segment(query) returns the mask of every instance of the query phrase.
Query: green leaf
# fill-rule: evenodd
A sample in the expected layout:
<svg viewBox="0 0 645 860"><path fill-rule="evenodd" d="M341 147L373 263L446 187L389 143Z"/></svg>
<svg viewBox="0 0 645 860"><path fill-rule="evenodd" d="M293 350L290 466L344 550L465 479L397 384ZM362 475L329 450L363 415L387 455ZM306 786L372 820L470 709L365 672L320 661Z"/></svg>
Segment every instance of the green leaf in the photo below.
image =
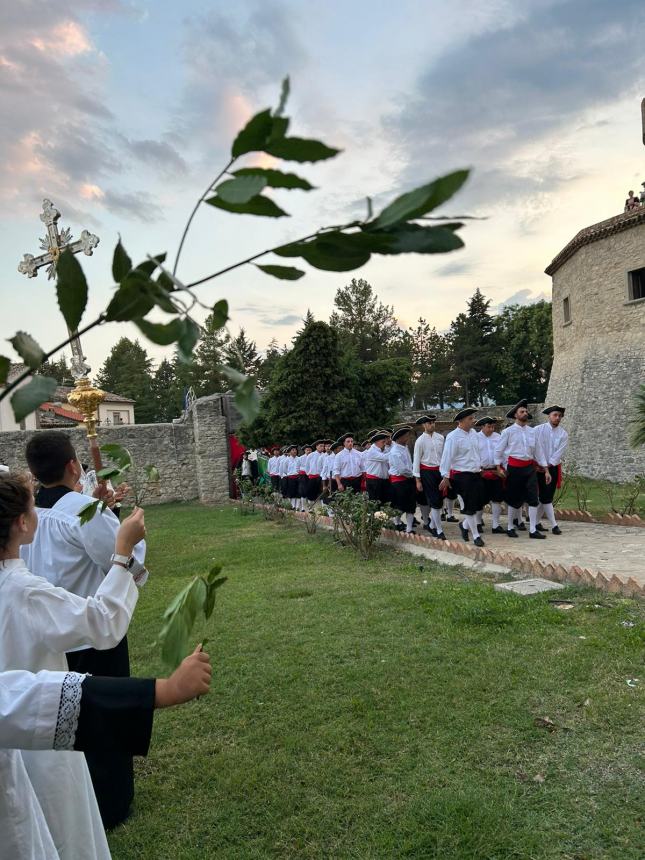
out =
<svg viewBox="0 0 645 860"><path fill-rule="evenodd" d="M391 253L418 253L422 254L435 253L443 253L455 250L464 246L463 240L451 229L445 226L437 227L420 227L414 224L404 225L404 229L393 232L394 241Z"/></svg>
<svg viewBox="0 0 645 860"><path fill-rule="evenodd" d="M468 177L470 170L459 170L440 178L400 196L387 206L370 226L374 229L382 229L404 221L412 220L420 217L431 211L452 197L462 186Z"/></svg>
<svg viewBox="0 0 645 860"><path fill-rule="evenodd" d="M97 478L107 480L121 476L121 470L116 467L112 466L110 467L106 467L100 470L96 474Z"/></svg>
<svg viewBox="0 0 645 860"><path fill-rule="evenodd" d="M57 380L52 378L38 375L31 378L27 384L15 390L11 397L11 402L16 422L21 422L25 417L33 412L43 403L49 401L58 386Z"/></svg>
<svg viewBox="0 0 645 860"><path fill-rule="evenodd" d="M297 280L303 276L304 276L305 272L294 267L275 265L269 264L265 265L255 264L257 268L266 273L280 279L291 280Z"/></svg>
<svg viewBox="0 0 645 860"><path fill-rule="evenodd" d="M98 499L89 503L80 509L77 514L81 526L92 520L98 509L101 500Z"/></svg>
<svg viewBox="0 0 645 860"><path fill-rule="evenodd" d="M233 143L231 153L234 158L253 151L261 151L268 139L273 128L273 120L270 109L266 109L253 116L242 130L238 134Z"/></svg>
<svg viewBox="0 0 645 860"><path fill-rule="evenodd" d="M6 383L11 364L11 360L6 356L0 355L0 386Z"/></svg>
<svg viewBox="0 0 645 860"><path fill-rule="evenodd" d="M70 250L65 250L59 258L56 270L57 278L57 293L58 305L70 331L76 331L81 320L87 304L88 296L88 286L82 269L79 262Z"/></svg>
<svg viewBox="0 0 645 860"><path fill-rule="evenodd" d="M238 204L230 203L217 196L212 197L205 201L208 204L232 213L253 215L267 217L282 217L288 214L275 204L273 200L262 195L258 195L245 203Z"/></svg>
<svg viewBox="0 0 645 860"><path fill-rule="evenodd" d="M228 302L225 300L220 300L213 306L212 313L212 324L214 328L219 329L225 325L229 318L228 312L229 310Z"/></svg>
<svg viewBox="0 0 645 860"><path fill-rule="evenodd" d="M309 191L315 188L305 179L293 173L286 173L278 170L254 167L238 169L233 175L237 177L246 176L261 176L265 178L267 186L276 188L299 189Z"/></svg>
<svg viewBox="0 0 645 860"><path fill-rule="evenodd" d="M280 116L273 116L272 128L267 141L266 142L267 144L284 138L288 129L290 122L289 118Z"/></svg>
<svg viewBox="0 0 645 860"><path fill-rule="evenodd" d="M159 637L162 647L162 658L167 665L174 669L187 656L191 649L189 639L198 612L203 611L208 595L207 585L202 577L195 577L173 600L163 616L166 620Z"/></svg>
<svg viewBox="0 0 645 860"><path fill-rule="evenodd" d="M256 417L259 411L260 402L253 378L249 377L233 368L226 366L221 366L221 369L224 374L231 382L235 397L235 404L246 422L249 423Z"/></svg>
<svg viewBox="0 0 645 860"><path fill-rule="evenodd" d="M132 270L123 280L107 307L106 316L106 321L129 321L144 317L152 308L155 304L156 290L160 289L159 285L154 283L144 272L138 268Z"/></svg>
<svg viewBox="0 0 645 860"><path fill-rule="evenodd" d="M29 368L35 370L41 365L45 357L45 353L32 336L25 332L20 331L12 338L9 341Z"/></svg>
<svg viewBox="0 0 645 860"><path fill-rule="evenodd" d="M122 245L120 236L114 251L112 266L112 272L115 282L120 283L123 279L132 269L132 262Z"/></svg>
<svg viewBox="0 0 645 860"><path fill-rule="evenodd" d="M341 233L325 233L306 243L297 243L274 250L279 256L300 256L313 267L328 271L348 271L358 268L370 260L370 251L353 245L348 236Z"/></svg>
<svg viewBox="0 0 645 860"><path fill-rule="evenodd" d="M283 137L277 140L271 141L263 150L269 154L282 159L300 162L315 162L331 158L338 154L341 150L332 148L317 140L292 137L292 138Z"/></svg>
<svg viewBox="0 0 645 860"><path fill-rule="evenodd" d="M186 363L189 363L192 359L193 350L201 335L201 329L192 319L188 318L181 319L181 331L178 338L178 350L179 358Z"/></svg>
<svg viewBox="0 0 645 860"><path fill-rule="evenodd" d="M246 203L262 191L267 184L266 178L258 175L245 175L226 180L218 185L214 190L220 198L226 202L236 204L242 204Z"/></svg>
<svg viewBox="0 0 645 860"><path fill-rule="evenodd" d="M144 273L148 275L152 275L156 268L165 261L167 254L163 253L161 254L155 255L153 259L146 260L136 266L136 270Z"/></svg>
<svg viewBox="0 0 645 860"><path fill-rule="evenodd" d="M144 319L138 319L134 321L137 326L144 335L151 341L156 344L167 346L178 341L183 332L182 319L176 318L167 324L156 323L150 322Z"/></svg>
<svg viewBox="0 0 645 860"><path fill-rule="evenodd" d="M282 81L281 93L279 103L273 115L278 117L283 114L290 92L290 80L288 75Z"/></svg>
<svg viewBox="0 0 645 860"><path fill-rule="evenodd" d="M116 443L107 443L101 446L101 451L123 471L123 470L131 467L133 463L132 456L128 449Z"/></svg>
<svg viewBox="0 0 645 860"><path fill-rule="evenodd" d="M217 589L223 585L227 580L226 576L207 583L206 597L203 609L206 620L209 619L213 611L215 603Z"/></svg>

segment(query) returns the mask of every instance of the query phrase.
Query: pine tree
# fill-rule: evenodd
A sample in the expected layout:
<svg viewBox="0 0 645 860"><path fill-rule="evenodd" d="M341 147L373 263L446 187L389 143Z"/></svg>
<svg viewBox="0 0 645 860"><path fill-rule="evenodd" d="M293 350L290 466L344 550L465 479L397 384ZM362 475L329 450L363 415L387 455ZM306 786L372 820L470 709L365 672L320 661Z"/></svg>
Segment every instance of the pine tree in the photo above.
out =
<svg viewBox="0 0 645 860"><path fill-rule="evenodd" d="M223 350L223 358L226 365L240 372L250 376L256 376L262 361L261 356L259 355L255 341L247 339L245 329L241 327L238 335L227 342Z"/></svg>
<svg viewBox="0 0 645 860"><path fill-rule="evenodd" d="M190 372L177 374L182 377L186 377L184 381L193 386L196 396L205 396L226 391L228 387L228 383L222 373L221 366L226 363L224 353L228 337L224 329L214 327L212 314L204 322L202 336L194 352L193 362L190 366ZM178 358L174 366L178 371L182 370L177 366Z"/></svg>
<svg viewBox="0 0 645 860"><path fill-rule="evenodd" d="M269 386L273 373L281 356L281 352L279 348L277 339L273 338L269 344L261 361L257 374L257 384L260 389L264 390Z"/></svg>
<svg viewBox="0 0 645 860"><path fill-rule="evenodd" d="M180 416L183 406L183 397L174 366L168 359L163 359L159 365L154 375L152 388L155 402L155 422L169 422Z"/></svg>
<svg viewBox="0 0 645 860"><path fill-rule="evenodd" d="M57 380L59 386L74 386L74 380L71 369L68 365L64 352L57 360L44 362L39 369L38 373L41 375L51 377Z"/></svg>
<svg viewBox="0 0 645 860"><path fill-rule="evenodd" d="M349 285L338 290L334 299L335 310L330 317L330 325L338 331L343 342L351 346L362 361L369 362L398 353L403 334L394 315L394 308L381 303L368 282L362 279L352 279Z"/></svg>
<svg viewBox="0 0 645 860"><path fill-rule="evenodd" d="M408 330L410 339L414 404L415 408L424 409L438 405L443 409L446 403L454 400L454 375L451 363L452 344L448 335L441 334L424 319L420 318L415 329Z"/></svg>
<svg viewBox="0 0 645 860"><path fill-rule="evenodd" d="M542 301L531 305L506 307L494 320L497 349L495 350L493 379L489 387L490 396L499 403L514 403L524 396L531 402L542 402L546 396L553 357L553 345L551 307L549 302Z"/></svg>
<svg viewBox="0 0 645 860"><path fill-rule="evenodd" d="M153 391L152 361L143 347L136 341L123 337L115 344L100 370L96 380L97 386L109 392L130 398L135 401L134 411L136 423L150 423L155 420L156 406Z"/></svg>
<svg viewBox="0 0 645 860"><path fill-rule="evenodd" d="M459 314L451 325L452 359L456 379L460 385L462 397L466 405L474 404L482 404L494 374L495 352L495 342L494 321L489 312L490 300L486 300L478 288L467 303L469 312Z"/></svg>

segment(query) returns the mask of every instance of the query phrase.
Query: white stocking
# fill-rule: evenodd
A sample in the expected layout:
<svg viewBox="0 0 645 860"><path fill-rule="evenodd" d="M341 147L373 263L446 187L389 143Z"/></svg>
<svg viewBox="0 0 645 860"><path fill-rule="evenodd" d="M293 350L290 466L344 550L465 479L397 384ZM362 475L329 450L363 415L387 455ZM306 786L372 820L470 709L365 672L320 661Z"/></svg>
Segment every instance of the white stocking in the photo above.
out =
<svg viewBox="0 0 645 860"><path fill-rule="evenodd" d="M294 510L296 509L297 501L297 500L292 498L290 501L291 502L291 506Z"/></svg>
<svg viewBox="0 0 645 860"><path fill-rule="evenodd" d="M481 525L483 522L483 510L480 510L476 512L476 520L478 525Z"/></svg>
<svg viewBox="0 0 645 860"><path fill-rule="evenodd" d="M501 506L500 502L491 502L492 514L492 527L495 528L500 527Z"/></svg>
<svg viewBox="0 0 645 860"><path fill-rule="evenodd" d="M454 505L454 501L451 499L446 499L446 503L447 513L449 517L453 517Z"/></svg>
<svg viewBox="0 0 645 860"><path fill-rule="evenodd" d="M408 513L406 513L406 532L409 532L408 533L412 531L414 526L414 514Z"/></svg>
<svg viewBox="0 0 645 860"><path fill-rule="evenodd" d="M429 515L430 511L430 507L427 505L420 505L420 509L421 513L422 521L424 525L428 525Z"/></svg>
<svg viewBox="0 0 645 860"><path fill-rule="evenodd" d="M464 515L465 521L472 534L474 540L480 536L478 526L477 519L477 515L475 514L473 515Z"/></svg>
<svg viewBox="0 0 645 860"><path fill-rule="evenodd" d="M558 525L555 516L553 503L543 504L543 509L552 528L554 528Z"/></svg>
<svg viewBox="0 0 645 860"><path fill-rule="evenodd" d="M519 509L514 508L509 505L507 511L507 530L510 531L514 529L515 525L514 523L515 519L519 518L520 513Z"/></svg>
<svg viewBox="0 0 645 860"><path fill-rule="evenodd" d="M535 533L537 529L537 516L538 510L537 506L529 506L528 510L529 512L529 520L530 524L529 529L530 533Z"/></svg>
<svg viewBox="0 0 645 860"><path fill-rule="evenodd" d="M438 534L443 533L443 530L441 518L441 510L432 508L431 511L431 518L432 524Z"/></svg>

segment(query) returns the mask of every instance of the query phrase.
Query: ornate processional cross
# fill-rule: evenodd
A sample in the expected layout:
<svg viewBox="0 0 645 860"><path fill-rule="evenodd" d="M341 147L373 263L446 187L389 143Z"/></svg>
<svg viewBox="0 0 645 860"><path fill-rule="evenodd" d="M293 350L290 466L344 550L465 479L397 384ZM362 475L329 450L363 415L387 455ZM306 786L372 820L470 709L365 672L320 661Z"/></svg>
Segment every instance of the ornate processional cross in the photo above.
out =
<svg viewBox="0 0 645 860"><path fill-rule="evenodd" d="M39 218L45 225L47 232L46 236L40 239L40 247L45 253L38 256L24 253L23 258L18 267L20 273L26 274L28 278L36 277L40 268L47 266L47 275L49 280L55 277L57 263L61 253L65 250L69 250L75 254L82 252L87 256L91 256L95 247L99 244L99 237L86 230L82 231L80 239L71 243L72 234L70 229L66 228L59 233L58 224L60 213L48 198L43 203L43 211ZM72 364L72 370L75 379L86 378L90 370L82 351L79 337L77 333L68 330L71 338Z"/></svg>
<svg viewBox="0 0 645 860"><path fill-rule="evenodd" d="M71 229L66 228L59 233L58 224L60 213L49 199L44 199L40 219L46 227L47 233L40 241L41 255L24 254L17 270L31 278L36 277L40 268L47 266L48 280L55 277L57 264L62 252L68 250L75 254L82 252L88 256L92 256L94 248L99 244L99 237L86 230L82 231L80 239L72 243ZM93 387L88 377L91 369L83 353L77 329L72 332L68 327L72 357L72 372L75 379L75 387L68 395L68 402L83 415L92 457L96 471L100 470L102 466L96 431L98 406L105 398L105 392Z"/></svg>

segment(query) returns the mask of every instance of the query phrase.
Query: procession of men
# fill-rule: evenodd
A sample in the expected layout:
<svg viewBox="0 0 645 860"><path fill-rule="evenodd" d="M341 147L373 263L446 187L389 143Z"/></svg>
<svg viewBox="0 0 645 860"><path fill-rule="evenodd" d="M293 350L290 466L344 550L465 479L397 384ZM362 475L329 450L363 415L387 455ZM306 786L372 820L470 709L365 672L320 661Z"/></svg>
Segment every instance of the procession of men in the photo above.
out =
<svg viewBox="0 0 645 860"><path fill-rule="evenodd" d="M320 501L333 515L333 498L336 493L351 492L362 494L379 505L391 506L393 528L411 534L419 527L438 540L446 540L444 522L458 523L462 539L483 548L484 510L488 505L491 516L491 533L518 539L518 531L528 531L529 539L544 540L549 529L554 536L561 535L553 505L555 491L561 484L561 464L567 448L568 434L561 425L566 408L555 404L542 410L547 420L533 428L526 398L521 400L505 414L510 424L498 434L496 419L486 415L478 417L478 408L464 407L454 416L455 428L444 437L437 429L437 415L425 413L411 425L374 429L361 445L350 432L334 440L322 437L302 447L292 444L271 447L267 470L274 494L288 500L293 510L308 511ZM461 521L454 516L454 502L458 503ZM528 529L524 517L525 508L528 514ZM506 519L503 523L503 504L506 508Z"/></svg>

